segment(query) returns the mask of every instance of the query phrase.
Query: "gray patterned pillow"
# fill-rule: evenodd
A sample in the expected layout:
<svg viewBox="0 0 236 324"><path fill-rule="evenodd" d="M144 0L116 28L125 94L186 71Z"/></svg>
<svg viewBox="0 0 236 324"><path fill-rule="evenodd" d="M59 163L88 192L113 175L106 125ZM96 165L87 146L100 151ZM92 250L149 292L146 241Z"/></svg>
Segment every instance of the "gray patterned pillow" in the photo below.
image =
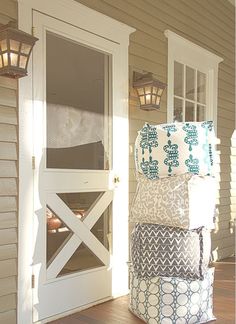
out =
<svg viewBox="0 0 236 324"><path fill-rule="evenodd" d="M187 229L194 229L204 226L210 229L214 228L214 219L217 187L216 184L216 180L210 176L200 176L188 173L161 179L151 180L140 174L137 174L137 179L138 183L136 192L131 207L130 222L153 223Z"/></svg>
<svg viewBox="0 0 236 324"><path fill-rule="evenodd" d="M205 121L203 122L184 122L168 124L152 125L146 123L138 133L135 143L135 152L136 170L139 172L144 174L148 179L153 179L181 174L189 172L195 174L205 175L214 173L214 161L215 135L212 121Z"/></svg>
<svg viewBox="0 0 236 324"><path fill-rule="evenodd" d="M130 300L129 309L137 316L149 324L184 324L205 323L212 320L215 320L212 310L213 281L214 279L214 268L209 268L202 281L198 280L186 280L178 278L156 277L144 279L136 277L132 267L130 269Z"/></svg>
<svg viewBox="0 0 236 324"><path fill-rule="evenodd" d="M210 231L201 228L190 231L177 228L153 224L137 224L134 228L131 235L131 257L135 273L139 277L147 278L148 277L158 276L177 277L189 279L202 279L207 269L209 263L211 244Z"/></svg>

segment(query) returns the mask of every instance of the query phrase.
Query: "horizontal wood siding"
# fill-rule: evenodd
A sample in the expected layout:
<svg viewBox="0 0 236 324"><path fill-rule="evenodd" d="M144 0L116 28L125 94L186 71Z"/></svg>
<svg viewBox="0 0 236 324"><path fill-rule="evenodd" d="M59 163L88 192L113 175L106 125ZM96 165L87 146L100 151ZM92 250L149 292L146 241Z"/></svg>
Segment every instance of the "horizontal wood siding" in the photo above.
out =
<svg viewBox="0 0 236 324"><path fill-rule="evenodd" d="M16 324L17 276L17 198L18 194L17 163L17 142L18 138L17 119L17 81L4 77L0 77L0 324ZM0 13L0 23L6 23L17 20L17 2L9 0L1 0Z"/></svg>
<svg viewBox="0 0 236 324"><path fill-rule="evenodd" d="M130 71L134 69L152 72L163 82L167 82L167 61L168 53L167 40L164 35L164 30L169 29L220 56L224 59L219 68L218 115L218 135L220 143L218 147L220 165L218 167L219 172L218 176L219 182L217 227L212 236L213 240L213 249L218 259L231 255L234 251L234 238L233 229L229 227L236 215L236 135L232 138L235 127L235 97L234 26L235 20L233 6L226 0L94 0L77 0L83 4L137 29L130 37L129 59ZM17 259L17 223L18 189L18 151L17 82L0 76L0 324L16 324ZM136 95L131 84L130 89L130 103L129 107L130 129L130 199L131 202L136 188L134 158L134 143L137 132L146 121L153 123L166 123L167 109L166 90L162 99L161 108L157 111L146 112L139 109ZM0 23L6 23L12 20L17 20L17 2L13 0L3 0L0 6Z"/></svg>
<svg viewBox="0 0 236 324"><path fill-rule="evenodd" d="M217 148L219 155L220 164L218 168L219 189L217 201L218 205L217 227L212 236L214 254L217 259L232 255L234 251L234 238L233 229L229 227L236 214L236 138L233 144L231 140L235 127L235 64L234 57L235 37L234 26L235 22L234 13L234 7L226 0L119 0L77 0L82 4L136 28L136 32L130 35L129 62L131 69L143 70L151 72L158 76L161 81L167 82L167 61L168 55L167 40L164 35L164 30L169 29L204 48L222 57L224 60L219 66L218 103L218 136L220 143ZM147 112L138 109L137 97L130 85L130 104L129 108L130 118L130 199L131 202L136 188L134 161L134 141L138 131L146 121L153 123L161 123L166 122L167 111L166 92L162 99L160 110Z"/></svg>

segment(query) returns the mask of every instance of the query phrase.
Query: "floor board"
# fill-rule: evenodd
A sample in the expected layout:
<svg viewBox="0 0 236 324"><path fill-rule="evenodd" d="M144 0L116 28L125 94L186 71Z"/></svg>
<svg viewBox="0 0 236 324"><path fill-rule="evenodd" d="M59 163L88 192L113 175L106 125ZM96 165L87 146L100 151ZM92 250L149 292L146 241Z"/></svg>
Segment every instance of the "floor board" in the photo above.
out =
<svg viewBox="0 0 236 324"><path fill-rule="evenodd" d="M133 315L128 309L128 296L124 296L116 299L90 308L74 314L49 323L51 324L141 324L145 323ZM235 324L235 258L232 257L216 263L214 265L216 269L215 271L214 292L214 314L217 318L217 320L208 323L225 324Z"/></svg>

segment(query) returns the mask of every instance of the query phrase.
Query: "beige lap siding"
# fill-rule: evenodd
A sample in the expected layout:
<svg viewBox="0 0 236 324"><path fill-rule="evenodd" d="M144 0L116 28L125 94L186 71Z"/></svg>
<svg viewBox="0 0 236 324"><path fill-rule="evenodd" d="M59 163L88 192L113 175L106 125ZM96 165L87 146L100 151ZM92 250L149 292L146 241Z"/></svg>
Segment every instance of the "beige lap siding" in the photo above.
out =
<svg viewBox="0 0 236 324"><path fill-rule="evenodd" d="M18 134L17 97L17 81L4 77L0 77L0 324L16 324L17 294L17 222L18 190L17 152L18 148ZM5 24L12 20L17 20L17 2L8 0L0 0L0 23Z"/></svg>
<svg viewBox="0 0 236 324"><path fill-rule="evenodd" d="M158 76L161 81L167 82L167 59L168 55L167 40L164 35L164 30L168 29L222 57L224 61L219 65L218 108L218 135L220 142L218 148L220 160L219 173L218 177L220 181L218 202L219 206L219 214L217 218L217 230L212 234L213 248L216 253L216 257L221 258L232 255L234 251L234 236L229 227L229 223L236 215L236 161L235 142L231 153L231 139L235 126L235 99L234 95L235 89L234 36L234 8L228 0L141 0L78 0L80 3L136 28L136 32L130 35L129 62L131 68L152 72ZM161 123L166 122L167 103L166 98L166 89L162 99L160 111L146 112L138 109L137 99L131 85L130 90L129 124L130 128L130 202L135 192L136 184L134 170L133 146L137 132L146 120L152 123Z"/></svg>
<svg viewBox="0 0 236 324"><path fill-rule="evenodd" d="M167 58L168 54L167 41L164 35L164 30L169 29L199 45L224 58L219 67L218 112L218 136L221 144L218 146L220 163L218 176L220 180L218 199L219 206L218 229L212 236L213 246L219 258L226 257L234 252L234 236L229 227L230 220L236 216L236 139L231 142L231 138L235 127L235 113L234 82L235 78L234 53L234 7L226 0L122 0L79 0L80 3L136 28L136 32L132 34L129 51L129 63L132 68L149 71L157 75L161 81L167 82ZM17 244L18 181L17 176L18 143L17 116L17 81L0 77L0 324L16 324ZM136 96L131 85L130 90L129 123L130 129L130 201L135 191L136 185L134 171L133 148L137 130L141 128L145 121L152 123L161 123L166 122L167 111L166 90L162 98L161 107L158 111L146 112L139 109ZM0 0L0 23L6 23L10 20L17 20L17 2L12 0Z"/></svg>

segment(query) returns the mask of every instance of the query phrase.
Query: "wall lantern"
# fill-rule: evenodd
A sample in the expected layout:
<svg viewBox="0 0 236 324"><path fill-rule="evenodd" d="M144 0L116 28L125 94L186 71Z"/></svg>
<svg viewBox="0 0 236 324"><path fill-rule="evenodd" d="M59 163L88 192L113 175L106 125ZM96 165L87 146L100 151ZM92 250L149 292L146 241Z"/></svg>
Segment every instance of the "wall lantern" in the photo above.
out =
<svg viewBox="0 0 236 324"><path fill-rule="evenodd" d="M134 79L133 86L137 91L137 92L139 99L140 104L140 108L146 110L154 110L160 108L160 102L162 94L166 86L167 85L163 83L153 78L153 77L152 73L143 74L136 72L134 72Z"/></svg>
<svg viewBox="0 0 236 324"><path fill-rule="evenodd" d="M29 34L21 31L14 27L13 23L10 23L6 25L0 25L0 76L4 76L16 79L27 75L27 67L31 51L35 43L39 39Z"/></svg>

